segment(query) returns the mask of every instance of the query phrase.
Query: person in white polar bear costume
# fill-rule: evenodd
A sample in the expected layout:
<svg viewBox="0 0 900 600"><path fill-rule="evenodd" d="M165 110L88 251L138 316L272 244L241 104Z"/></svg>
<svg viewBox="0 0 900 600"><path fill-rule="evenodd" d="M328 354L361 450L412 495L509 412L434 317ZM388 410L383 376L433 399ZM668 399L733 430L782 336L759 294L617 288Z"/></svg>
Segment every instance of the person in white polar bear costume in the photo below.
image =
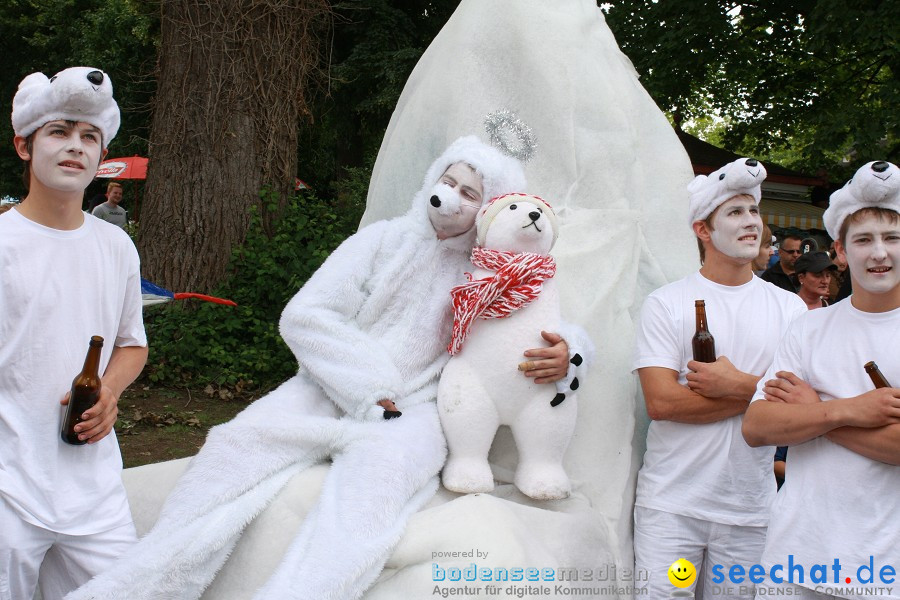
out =
<svg viewBox="0 0 900 600"><path fill-rule="evenodd" d="M521 348L539 344L538 330L559 331L561 324L559 296L553 278L557 268L549 253L557 237L558 226L553 208L540 197L521 194L510 194L494 199L480 211L477 221L477 243L471 259L476 268L469 283L458 286L452 290L455 317L454 334L449 350L453 356L443 371L438 390L438 409L450 453L441 477L447 489L463 493L492 492L495 483L487 457L499 425L509 425L520 456L514 479L517 488L531 498L544 500L568 498L572 486L561 463L575 426L577 409L574 392L578 387L578 377L567 378L566 387L553 395L546 389L497 366L513 361ZM584 364L581 355L574 355L574 366Z"/></svg>
<svg viewBox="0 0 900 600"><path fill-rule="evenodd" d="M523 188L525 181L520 164L472 136L456 140L431 166L408 214L363 228L338 247L286 306L280 322L281 333L300 363L299 374L240 413L232 422L213 428L205 444L167 500L155 527L113 567L70 595L67 600L198 598L215 576L245 527L297 472L331 456L332 463L320 497L275 572L255 597L262 599L314 598L318 600L358 598L373 583L403 532L408 518L433 496L446 450L435 405L438 377L447 359L445 347L450 336L449 290L462 280L475 234L473 224L483 198ZM568 356L565 342L539 350L551 358L536 361L563 377Z"/></svg>

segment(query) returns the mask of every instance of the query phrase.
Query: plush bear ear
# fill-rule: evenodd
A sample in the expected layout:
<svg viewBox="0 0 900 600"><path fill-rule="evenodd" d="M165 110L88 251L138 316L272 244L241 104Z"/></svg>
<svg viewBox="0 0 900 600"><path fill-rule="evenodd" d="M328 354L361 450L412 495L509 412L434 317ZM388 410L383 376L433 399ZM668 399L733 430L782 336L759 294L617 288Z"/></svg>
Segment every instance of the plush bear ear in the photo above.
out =
<svg viewBox="0 0 900 600"><path fill-rule="evenodd" d="M42 107L37 106L45 95L43 91L50 83L50 79L41 72L31 74L24 78L18 86L18 90L13 100L12 122L14 131L19 132L28 128L32 115L43 111Z"/></svg>
<svg viewBox="0 0 900 600"><path fill-rule="evenodd" d="M708 178L706 175L697 175L689 184L687 190L691 195L699 191L706 185Z"/></svg>

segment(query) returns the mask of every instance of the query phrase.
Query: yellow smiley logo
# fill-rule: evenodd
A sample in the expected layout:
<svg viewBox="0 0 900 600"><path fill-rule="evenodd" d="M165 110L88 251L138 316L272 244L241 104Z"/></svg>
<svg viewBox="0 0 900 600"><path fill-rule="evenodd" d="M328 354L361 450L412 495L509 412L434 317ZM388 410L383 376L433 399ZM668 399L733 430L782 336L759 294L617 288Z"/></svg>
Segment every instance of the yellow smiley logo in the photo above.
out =
<svg viewBox="0 0 900 600"><path fill-rule="evenodd" d="M673 586L680 588L686 588L695 582L697 572L693 564L684 558L680 558L671 565L668 570L668 577Z"/></svg>

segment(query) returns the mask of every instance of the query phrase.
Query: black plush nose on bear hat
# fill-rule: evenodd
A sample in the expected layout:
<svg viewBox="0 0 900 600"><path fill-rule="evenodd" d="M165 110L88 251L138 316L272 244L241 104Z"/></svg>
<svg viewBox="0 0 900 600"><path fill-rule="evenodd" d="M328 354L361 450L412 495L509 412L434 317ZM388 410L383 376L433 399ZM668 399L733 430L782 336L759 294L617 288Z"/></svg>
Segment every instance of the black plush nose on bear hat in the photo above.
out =
<svg viewBox="0 0 900 600"><path fill-rule="evenodd" d="M819 273L827 269L836 270L837 266L832 261L826 252L822 251L813 251L800 256L795 263L794 268L797 274L806 272Z"/></svg>

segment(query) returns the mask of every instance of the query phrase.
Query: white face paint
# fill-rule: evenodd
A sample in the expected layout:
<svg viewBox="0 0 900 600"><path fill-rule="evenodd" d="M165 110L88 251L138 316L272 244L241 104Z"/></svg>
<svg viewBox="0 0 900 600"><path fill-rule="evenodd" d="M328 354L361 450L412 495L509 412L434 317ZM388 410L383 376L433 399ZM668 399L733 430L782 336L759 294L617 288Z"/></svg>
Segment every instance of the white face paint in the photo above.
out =
<svg viewBox="0 0 900 600"><path fill-rule="evenodd" d="M97 170L102 151L101 136L99 130L90 124L79 122L73 126L62 120L48 122L37 130L33 137L30 168L34 178L47 188L63 192L79 192L84 190L92 180Z"/></svg>
<svg viewBox="0 0 900 600"><path fill-rule="evenodd" d="M455 163L447 169L432 189L427 208L430 221L439 239L445 239L463 234L473 228L478 210L481 206L483 190L482 177L465 163Z"/></svg>
<svg viewBox="0 0 900 600"><path fill-rule="evenodd" d="M853 280L869 293L876 294L883 294L894 290L900 283L900 223L879 219L873 215L860 222L851 224L847 231L844 248L849 269Z"/></svg>
<svg viewBox="0 0 900 600"><path fill-rule="evenodd" d="M731 199L719 206L712 220L711 240L716 249L723 254L732 258L750 261L758 256L759 252L762 223L758 207L754 200L748 196L740 196Z"/></svg>

